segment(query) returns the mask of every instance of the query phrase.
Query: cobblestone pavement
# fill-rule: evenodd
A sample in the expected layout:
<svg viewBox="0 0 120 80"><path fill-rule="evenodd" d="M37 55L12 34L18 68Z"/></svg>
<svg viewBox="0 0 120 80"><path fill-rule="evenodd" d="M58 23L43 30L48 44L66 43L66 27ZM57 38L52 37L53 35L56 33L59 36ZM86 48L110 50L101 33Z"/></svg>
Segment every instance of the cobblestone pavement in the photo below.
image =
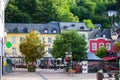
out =
<svg viewBox="0 0 120 80"><path fill-rule="evenodd" d="M84 74L80 73L71 75L71 76L65 73L65 71L61 69L59 69L55 71L51 69L37 69L36 72L27 72L27 69L17 69L15 70L11 73L6 73L5 76L4 74L2 79L0 79L1 80L96 80L96 74L94 73L90 73ZM109 79L105 79L103 80L107 80Z"/></svg>
<svg viewBox="0 0 120 80"><path fill-rule="evenodd" d="M43 77L44 80L96 80L96 74L95 73L83 74L82 73L70 75L66 74L63 70L59 69L55 71L53 70L48 69L42 70L39 69L37 72L41 77Z"/></svg>

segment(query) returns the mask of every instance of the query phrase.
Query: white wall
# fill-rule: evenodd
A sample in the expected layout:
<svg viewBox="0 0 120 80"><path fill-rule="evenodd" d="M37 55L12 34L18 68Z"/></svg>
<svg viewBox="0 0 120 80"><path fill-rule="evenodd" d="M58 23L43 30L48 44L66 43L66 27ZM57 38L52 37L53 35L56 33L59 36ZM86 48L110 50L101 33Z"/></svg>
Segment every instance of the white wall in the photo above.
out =
<svg viewBox="0 0 120 80"><path fill-rule="evenodd" d="M2 47L4 47L3 43L4 39L4 13L5 9L4 11L5 7L4 9L5 5L5 0L0 0L0 78L2 78L2 68L3 70L2 65L2 56L4 52L4 48Z"/></svg>

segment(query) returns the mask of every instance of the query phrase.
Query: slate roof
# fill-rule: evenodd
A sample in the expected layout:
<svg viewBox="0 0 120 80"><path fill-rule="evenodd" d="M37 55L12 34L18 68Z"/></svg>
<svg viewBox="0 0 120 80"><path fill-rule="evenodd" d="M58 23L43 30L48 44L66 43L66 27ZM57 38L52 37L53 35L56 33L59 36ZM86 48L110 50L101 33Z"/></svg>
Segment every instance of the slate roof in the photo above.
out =
<svg viewBox="0 0 120 80"><path fill-rule="evenodd" d="M111 30L109 29L102 29L104 30L100 29L95 29L97 30L92 30L94 31L90 34L89 35L89 39L94 39L100 37L104 37L105 34L105 38L110 39L111 39Z"/></svg>
<svg viewBox="0 0 120 80"><path fill-rule="evenodd" d="M53 30L56 30L56 34L59 34L60 32L59 23L57 22L49 22L51 23L44 24L40 24L34 23L36 24L32 23L34 24L30 23L5 23L5 28L8 32L9 33L27 33L33 30L37 30L42 34L44 34L44 30L47 29L48 31L47 35L48 34L53 34ZM54 32L54 34L55 34L55 33Z"/></svg>
<svg viewBox="0 0 120 80"><path fill-rule="evenodd" d="M86 23L79 22L81 23L73 22L59 22L60 28L62 30L71 30L84 31L90 31L92 29L87 28L85 24Z"/></svg>
<svg viewBox="0 0 120 80"><path fill-rule="evenodd" d="M94 24L97 28L101 28L103 26L100 24Z"/></svg>

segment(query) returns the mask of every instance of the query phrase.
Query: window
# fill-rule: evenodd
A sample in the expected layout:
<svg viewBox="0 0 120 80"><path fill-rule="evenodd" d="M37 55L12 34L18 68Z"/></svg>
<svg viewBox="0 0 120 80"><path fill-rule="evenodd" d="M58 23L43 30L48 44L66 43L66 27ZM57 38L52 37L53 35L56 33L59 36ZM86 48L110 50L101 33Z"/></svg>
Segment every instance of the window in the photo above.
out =
<svg viewBox="0 0 120 80"><path fill-rule="evenodd" d="M81 26L80 29L84 29L84 26Z"/></svg>
<svg viewBox="0 0 120 80"><path fill-rule="evenodd" d="M92 43L92 50L96 50L97 48L97 44L96 43Z"/></svg>
<svg viewBox="0 0 120 80"><path fill-rule="evenodd" d="M20 43L24 41L24 38L22 37L20 37Z"/></svg>
<svg viewBox="0 0 120 80"><path fill-rule="evenodd" d="M43 44L45 42L45 38L44 37L40 37L42 38L40 39Z"/></svg>
<svg viewBox="0 0 120 80"><path fill-rule="evenodd" d="M111 49L111 44L109 43L106 44L106 49L109 50Z"/></svg>
<svg viewBox="0 0 120 80"><path fill-rule="evenodd" d="M76 24L71 24L72 27L76 26L74 25Z"/></svg>
<svg viewBox="0 0 120 80"><path fill-rule="evenodd" d="M99 49L100 48L105 45L102 43L100 43L99 45Z"/></svg>
<svg viewBox="0 0 120 80"><path fill-rule="evenodd" d="M48 38L48 43L52 43L52 38Z"/></svg>
<svg viewBox="0 0 120 80"><path fill-rule="evenodd" d="M54 32L52 33L57 33L57 30L55 29L51 30Z"/></svg>
<svg viewBox="0 0 120 80"><path fill-rule="evenodd" d="M26 26L23 30L23 32L28 33L28 28Z"/></svg>
<svg viewBox="0 0 120 80"><path fill-rule="evenodd" d="M13 55L17 55L16 52L16 48L14 47L12 47L12 53Z"/></svg>
<svg viewBox="0 0 120 80"><path fill-rule="evenodd" d="M18 33L18 28L16 28L18 27L14 28L14 32L17 33Z"/></svg>
<svg viewBox="0 0 120 80"><path fill-rule="evenodd" d="M12 37L12 43L16 43L16 37Z"/></svg>
<svg viewBox="0 0 120 80"><path fill-rule="evenodd" d="M51 53L51 48L48 48L48 53Z"/></svg>
<svg viewBox="0 0 120 80"><path fill-rule="evenodd" d="M67 29L67 26L63 26L63 29Z"/></svg>
<svg viewBox="0 0 120 80"><path fill-rule="evenodd" d="M86 39L86 35L84 34L82 34L82 36L85 40Z"/></svg>
<svg viewBox="0 0 120 80"><path fill-rule="evenodd" d="M48 33L48 29L46 27L44 30L44 33Z"/></svg>

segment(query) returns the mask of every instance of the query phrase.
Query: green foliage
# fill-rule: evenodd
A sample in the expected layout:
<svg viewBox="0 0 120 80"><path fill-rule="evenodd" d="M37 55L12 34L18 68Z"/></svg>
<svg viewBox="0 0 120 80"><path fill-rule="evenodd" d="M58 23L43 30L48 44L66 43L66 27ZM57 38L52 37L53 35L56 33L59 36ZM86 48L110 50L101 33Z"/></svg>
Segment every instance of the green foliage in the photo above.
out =
<svg viewBox="0 0 120 80"><path fill-rule="evenodd" d="M91 22L93 21L89 19L87 20L83 20L83 21L87 26L87 27L91 29L95 29L95 25Z"/></svg>
<svg viewBox="0 0 120 80"><path fill-rule="evenodd" d="M102 47L98 49L96 55L101 58L104 58L107 54L107 50L103 45Z"/></svg>
<svg viewBox="0 0 120 80"><path fill-rule="evenodd" d="M71 31L62 31L62 33L56 36L56 40L54 40L53 44L53 48L51 53L53 56L53 57L57 58L62 57L60 58L65 58L66 54L64 53L68 52L72 52L72 58L76 60L77 61L79 61L87 58L87 56L86 49L87 51L86 44L87 44L84 38L83 38L77 33L78 32L73 30Z"/></svg>
<svg viewBox="0 0 120 80"><path fill-rule="evenodd" d="M26 22L31 22L31 18L29 14L25 13L18 9L18 7L14 5L10 4L9 3L5 16L5 21L10 23L19 22L25 23Z"/></svg>
<svg viewBox="0 0 120 80"><path fill-rule="evenodd" d="M113 52L115 53L119 53L120 51L120 42L115 42L113 46Z"/></svg>
<svg viewBox="0 0 120 80"><path fill-rule="evenodd" d="M20 51L25 57L25 59L27 63L31 63L32 61L32 63L37 59L44 57L44 56L46 52L44 49L45 47L45 45L40 42L39 37L40 36L36 36L38 35L33 31L34 32L31 32L27 35L26 36L25 40L20 44L19 49L20 47Z"/></svg>
<svg viewBox="0 0 120 80"><path fill-rule="evenodd" d="M5 19L6 22L23 23L25 22L30 23L47 23L52 21L65 22L76 22L83 21L85 19L89 19L93 21L93 23L98 23L102 24L103 27L101 28L109 28L110 23L110 19L108 17L105 12L108 10L116 10L120 12L120 1L118 0L16 0L10 0L9 4L6 10Z"/></svg>

